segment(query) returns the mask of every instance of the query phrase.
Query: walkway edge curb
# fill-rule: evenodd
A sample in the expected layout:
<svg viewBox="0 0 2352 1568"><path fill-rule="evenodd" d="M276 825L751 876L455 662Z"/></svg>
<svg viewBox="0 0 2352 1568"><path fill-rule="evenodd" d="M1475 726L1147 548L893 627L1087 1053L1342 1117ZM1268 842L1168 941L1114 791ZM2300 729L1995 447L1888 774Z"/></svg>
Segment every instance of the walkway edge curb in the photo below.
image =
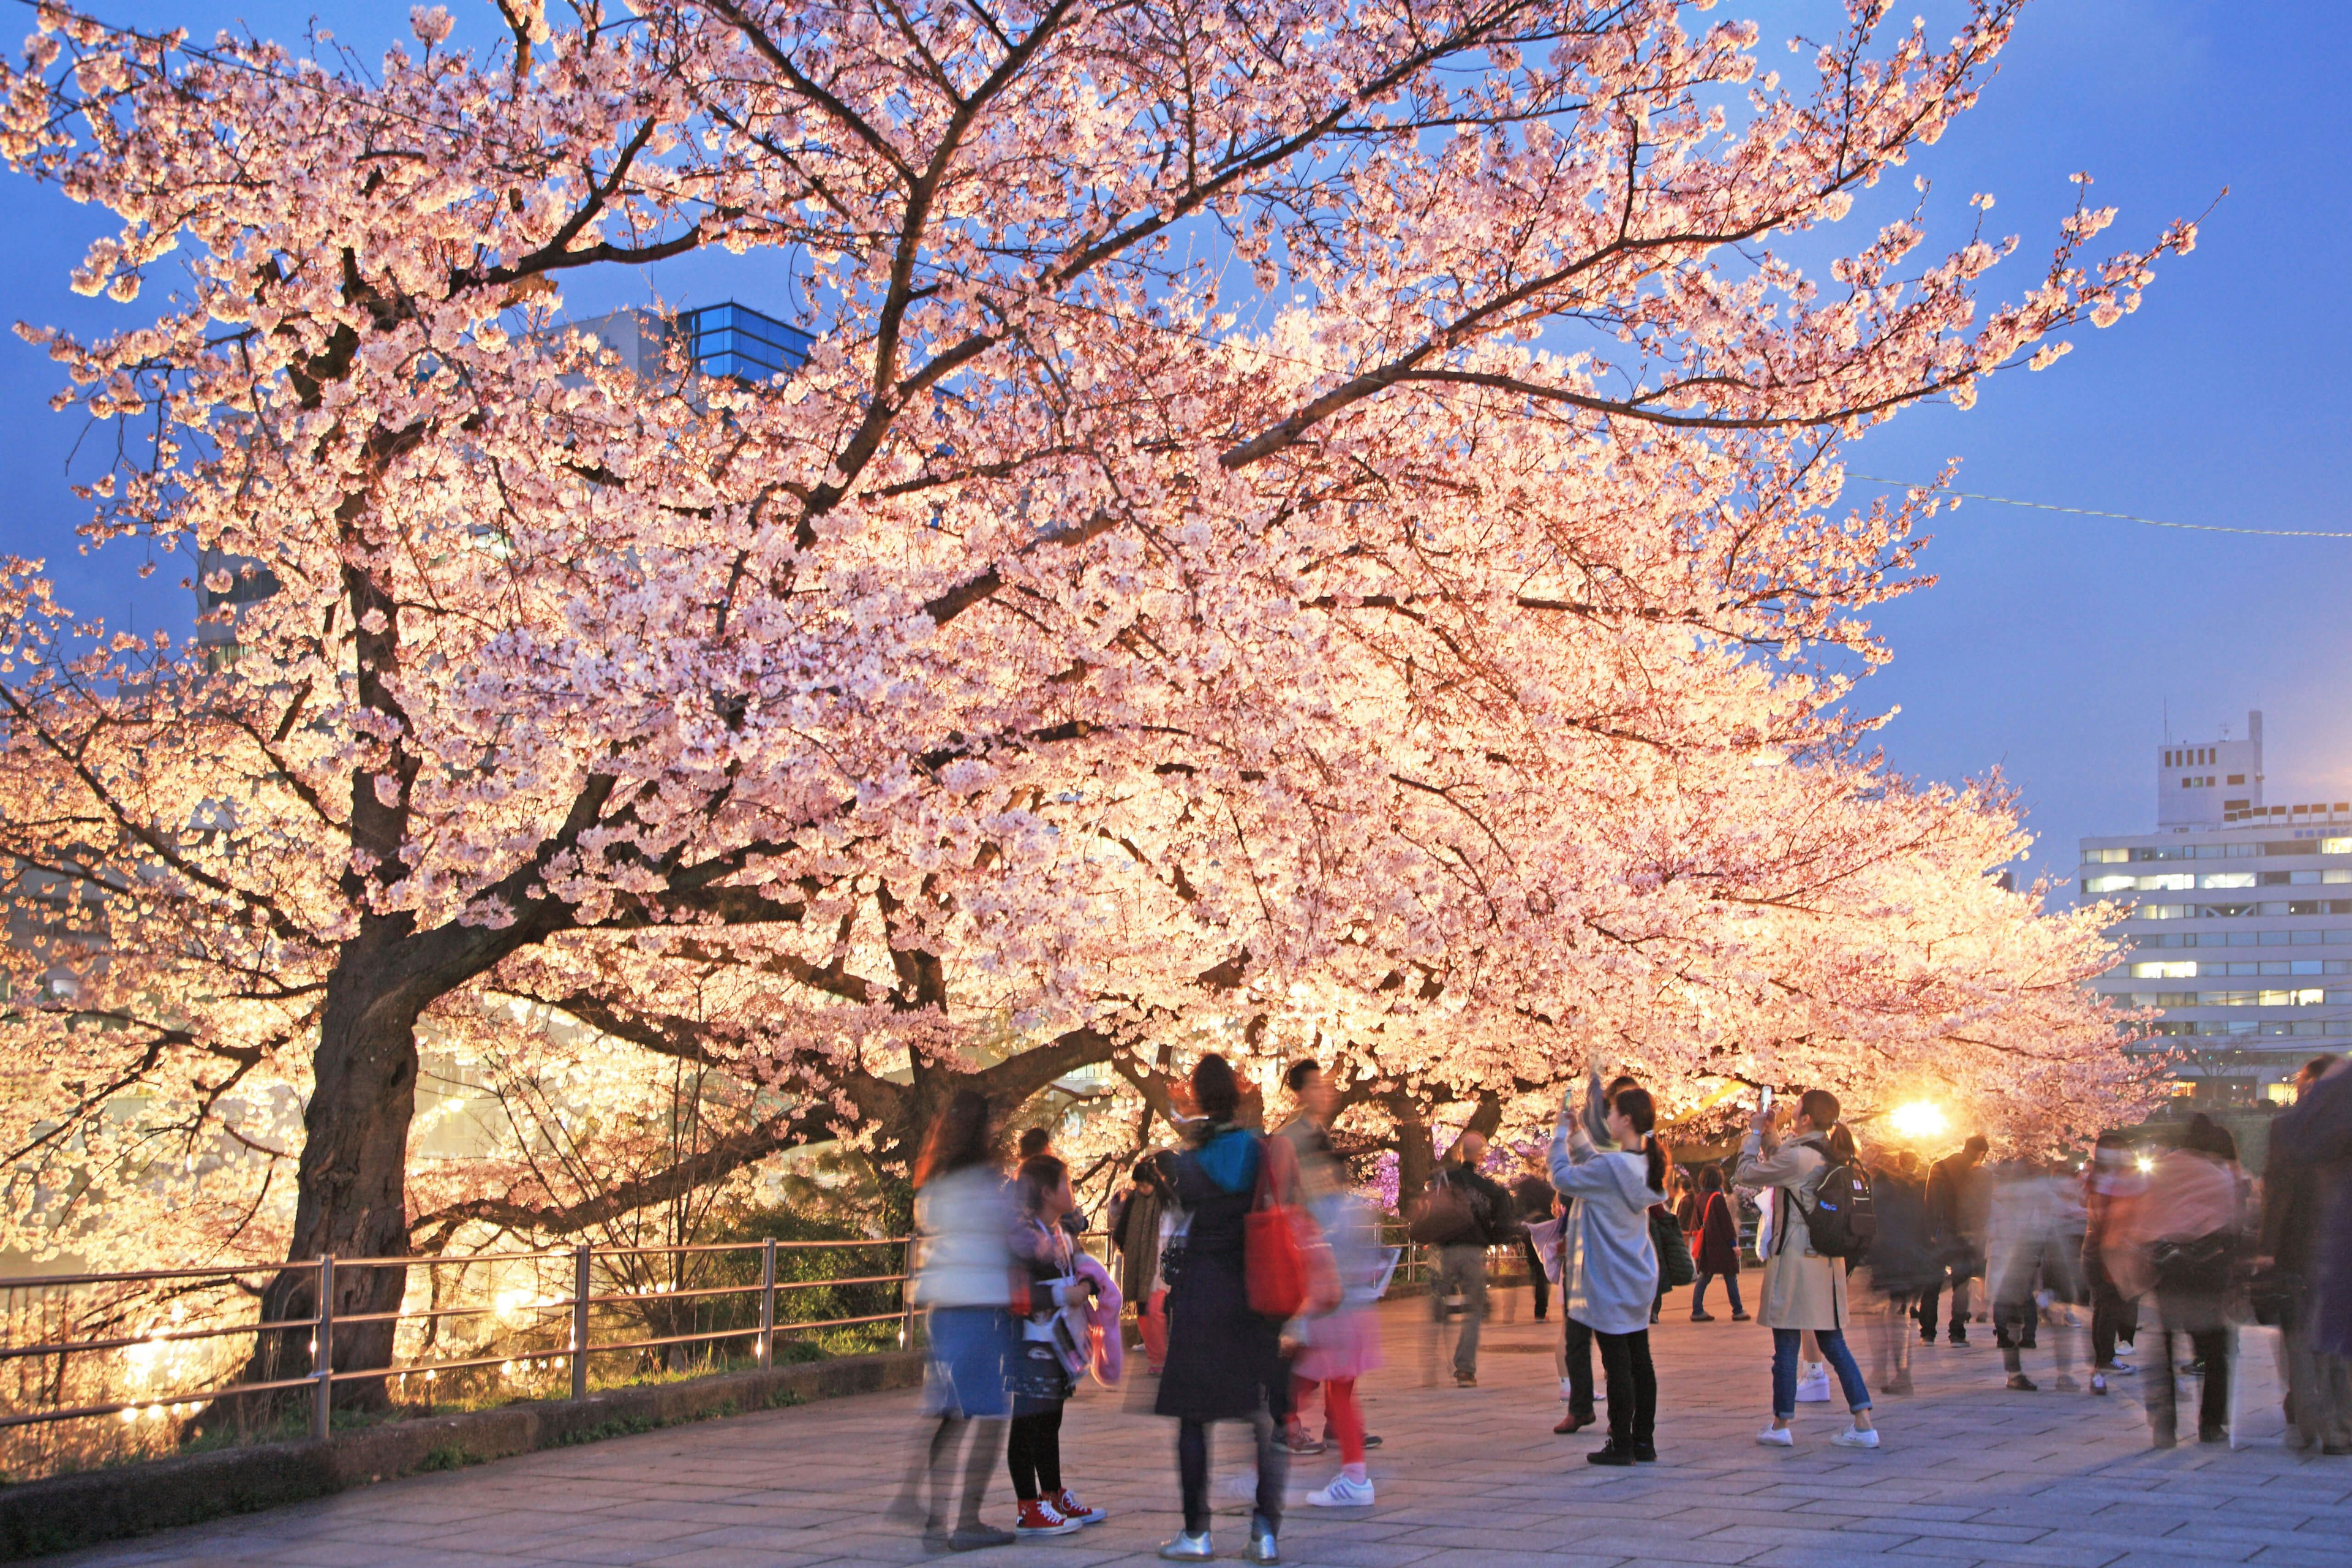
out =
<svg viewBox="0 0 2352 1568"><path fill-rule="evenodd" d="M488 1410L392 1423L336 1435L324 1441L258 1445L99 1469L0 1487L0 1560L17 1560L275 1507L423 1471L450 1469L539 1450L626 1436L682 1423L915 1385L921 1381L924 1359L920 1352L892 1352L610 1391L578 1402L526 1402Z"/></svg>

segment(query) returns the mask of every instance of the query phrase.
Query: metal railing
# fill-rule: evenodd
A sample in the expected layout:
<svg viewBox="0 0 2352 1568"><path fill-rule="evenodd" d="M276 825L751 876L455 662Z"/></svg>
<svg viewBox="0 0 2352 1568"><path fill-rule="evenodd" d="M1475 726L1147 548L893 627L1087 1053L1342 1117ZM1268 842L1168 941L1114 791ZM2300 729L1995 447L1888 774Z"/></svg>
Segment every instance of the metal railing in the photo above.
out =
<svg viewBox="0 0 2352 1568"><path fill-rule="evenodd" d="M174 1284L245 1289L247 1279L309 1272L315 1312L281 1319L21 1342L0 1341L0 1368L56 1359L55 1389L67 1389L69 1358L242 1337L261 1344L265 1336L308 1334L309 1370L297 1375L257 1378L40 1408L0 1411L0 1430L173 1409L300 1389L310 1390L311 1436L323 1438L331 1428L336 1385L414 1378L527 1362L569 1361L570 1399L587 1397L591 1358L688 1344L715 1345L750 1340L756 1366L772 1366L780 1336L898 1323L901 1346L911 1338L913 1309L905 1287L909 1278L911 1237L898 1237L634 1247L578 1246L566 1249L448 1257L318 1258L312 1262L0 1278L0 1294L53 1299L87 1288ZM401 1269L404 1300L409 1269L548 1263L562 1258L570 1260L570 1294L528 1301L336 1313L338 1271ZM561 1349L526 1349L335 1370L335 1334L364 1325L434 1324L464 1319L524 1317L541 1322L559 1310L568 1314L568 1336ZM757 1323L596 1342L593 1308L658 1312L671 1303L756 1297ZM596 1289L597 1263L604 1259L608 1283L619 1260L756 1253L760 1270L756 1281L646 1289ZM889 1311L779 1321L778 1298L809 1289L897 1286L898 1302ZM778 1254L816 1249L895 1253L896 1272L779 1280Z"/></svg>

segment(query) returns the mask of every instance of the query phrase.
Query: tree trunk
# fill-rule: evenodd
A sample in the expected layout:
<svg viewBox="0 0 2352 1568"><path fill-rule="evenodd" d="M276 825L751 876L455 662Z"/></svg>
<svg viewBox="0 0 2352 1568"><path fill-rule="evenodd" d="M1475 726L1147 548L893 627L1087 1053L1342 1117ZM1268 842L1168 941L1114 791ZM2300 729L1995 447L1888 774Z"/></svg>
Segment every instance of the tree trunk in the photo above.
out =
<svg viewBox="0 0 2352 1568"><path fill-rule="evenodd" d="M1418 1103L1402 1089L1388 1097L1399 1162L1398 1205L1401 1213L1423 1194L1435 1169L1435 1156L1427 1122Z"/></svg>
<svg viewBox="0 0 2352 1568"><path fill-rule="evenodd" d="M415 1110L418 1058L414 1030L419 1010L395 974L396 941L372 940L367 933L346 945L331 977L313 1063L314 1087L305 1110L295 1224L285 1268L264 1292L262 1320L275 1321L317 1317L318 1258L334 1256L332 1364L336 1372L389 1367L398 1324L391 1320L347 1323L349 1318L397 1311L406 1290L406 1267L345 1267L342 1258L405 1258L410 1252L404 1184L407 1142ZM246 1377L257 1382L300 1376L315 1370L313 1335L304 1329L263 1334ZM342 1406L380 1406L388 1399L383 1379L338 1384L334 1403Z"/></svg>

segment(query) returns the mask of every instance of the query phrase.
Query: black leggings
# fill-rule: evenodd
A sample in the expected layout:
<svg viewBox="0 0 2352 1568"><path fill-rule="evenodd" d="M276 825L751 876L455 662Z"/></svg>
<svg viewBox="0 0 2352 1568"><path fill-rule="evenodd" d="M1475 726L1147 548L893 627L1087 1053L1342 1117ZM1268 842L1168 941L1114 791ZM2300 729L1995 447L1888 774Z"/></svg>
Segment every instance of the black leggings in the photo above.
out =
<svg viewBox="0 0 2352 1568"><path fill-rule="evenodd" d="M1196 1535L1209 1531L1211 1521L1207 1422L1182 1417L1178 1428L1178 1457L1185 1533ZM1257 1469L1255 1517L1277 1530L1281 1521L1283 1492L1287 1481L1288 1452L1275 1442L1277 1422L1263 1409L1254 1418Z"/></svg>
<svg viewBox="0 0 2352 1568"><path fill-rule="evenodd" d="M1593 1331L1571 1317L1564 1317L1564 1356L1570 1386L1569 1412L1580 1422L1591 1422L1594 1416L1592 1355Z"/></svg>
<svg viewBox="0 0 2352 1568"><path fill-rule="evenodd" d="M1047 1411L1014 1416L1011 1421L1006 1458L1017 1500L1024 1501L1058 1495L1062 1489L1059 1440L1065 1405L1057 1403Z"/></svg>
<svg viewBox="0 0 2352 1568"><path fill-rule="evenodd" d="M1537 1321L1544 1321L1548 1311L1550 1283L1541 1258L1530 1235L1523 1230L1519 1237L1520 1247L1528 1269L1533 1292L1534 1314Z"/></svg>
<svg viewBox="0 0 2352 1568"><path fill-rule="evenodd" d="M1657 1387L1646 1329L1629 1333L1616 1334L1595 1331L1607 1382L1610 1443L1618 1446L1649 1446L1654 1443Z"/></svg>

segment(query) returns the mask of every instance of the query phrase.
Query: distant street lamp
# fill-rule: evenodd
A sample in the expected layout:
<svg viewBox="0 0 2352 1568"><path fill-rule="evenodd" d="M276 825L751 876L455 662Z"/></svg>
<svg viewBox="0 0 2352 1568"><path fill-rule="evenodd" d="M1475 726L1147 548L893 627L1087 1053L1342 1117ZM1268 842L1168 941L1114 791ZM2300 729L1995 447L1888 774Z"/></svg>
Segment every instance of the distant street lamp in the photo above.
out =
<svg viewBox="0 0 2352 1568"><path fill-rule="evenodd" d="M1897 1107L1891 1114L1891 1125L1899 1137L1913 1140L1931 1139L1941 1134L1948 1129L1948 1120L1942 1109L1932 1102L1917 1101Z"/></svg>

